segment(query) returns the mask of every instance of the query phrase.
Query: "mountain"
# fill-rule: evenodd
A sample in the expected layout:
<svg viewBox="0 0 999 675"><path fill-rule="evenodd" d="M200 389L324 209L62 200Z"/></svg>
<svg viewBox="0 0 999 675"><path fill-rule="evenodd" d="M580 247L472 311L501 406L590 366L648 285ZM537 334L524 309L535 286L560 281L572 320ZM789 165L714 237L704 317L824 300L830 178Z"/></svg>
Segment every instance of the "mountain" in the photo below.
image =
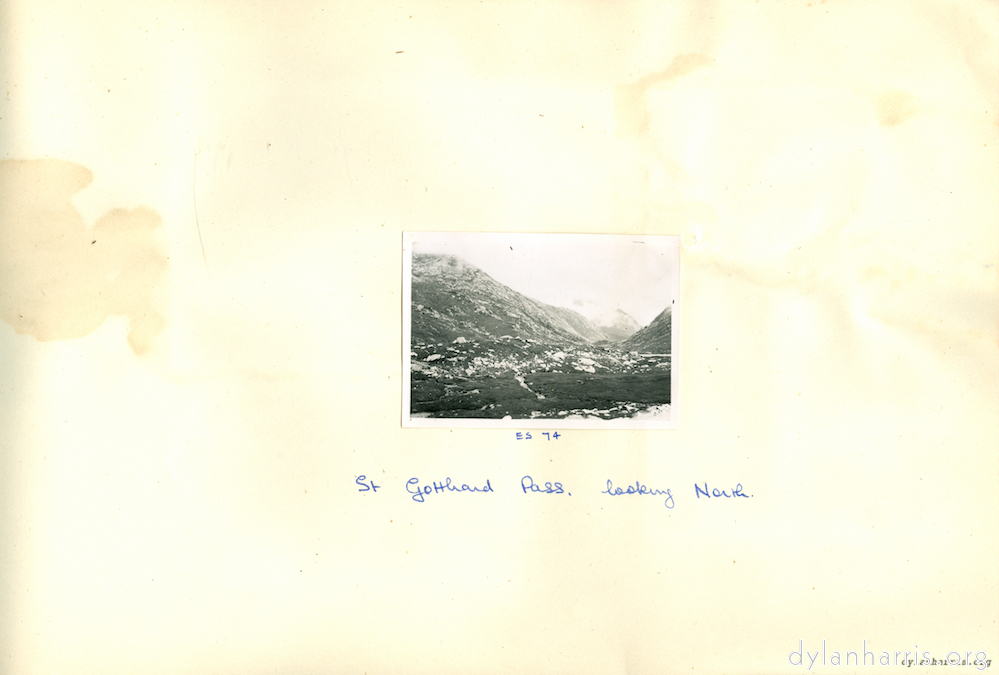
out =
<svg viewBox="0 0 999 675"><path fill-rule="evenodd" d="M589 342L593 342L607 339L605 333L597 326L577 312L566 308L558 307L547 305L543 305L547 309L563 319L566 323L570 325L573 331L585 340Z"/></svg>
<svg viewBox="0 0 999 675"><path fill-rule="evenodd" d="M577 300L573 303L572 308L590 320L603 334L603 338L612 342L619 342L629 337L640 329L641 327L635 319L621 309L611 309L593 302L586 302Z"/></svg>
<svg viewBox="0 0 999 675"><path fill-rule="evenodd" d="M608 317L603 317L602 321L597 322L597 325L609 341L619 342L628 338L637 332L641 328L636 320L624 311L618 309Z"/></svg>
<svg viewBox="0 0 999 675"><path fill-rule="evenodd" d="M610 343L605 332L590 319L571 309L547 305L517 292L494 279L480 269L452 255L413 254L411 270L411 340L409 346L409 418L530 419L607 419L667 415L671 399L671 356L667 356L670 315L669 310L623 342ZM618 317L623 327L628 320Z"/></svg>
<svg viewBox="0 0 999 675"><path fill-rule="evenodd" d="M671 354L671 307L667 306L648 326L643 328L627 339L620 343L621 348L640 352L662 354Z"/></svg>
<svg viewBox="0 0 999 675"><path fill-rule="evenodd" d="M579 313L569 309L551 306L523 295L498 282L478 268L455 256L449 255L414 254L412 260L412 333L414 341L431 342L451 342L462 337L466 339L497 340L505 336L554 344L592 343L606 338L604 332Z"/></svg>

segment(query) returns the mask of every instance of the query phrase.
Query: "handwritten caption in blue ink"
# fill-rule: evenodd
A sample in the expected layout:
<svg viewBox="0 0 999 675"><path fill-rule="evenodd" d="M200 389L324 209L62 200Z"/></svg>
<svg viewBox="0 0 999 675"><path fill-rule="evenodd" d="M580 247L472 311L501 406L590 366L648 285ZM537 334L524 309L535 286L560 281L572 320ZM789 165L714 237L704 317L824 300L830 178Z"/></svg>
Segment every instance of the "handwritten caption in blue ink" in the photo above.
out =
<svg viewBox="0 0 999 675"><path fill-rule="evenodd" d="M493 493L496 492L488 478L482 486L465 484L457 485L450 477L421 486L419 478L413 477L406 482L406 490L414 501L424 503L429 496L441 493ZM667 509L675 508L675 500L671 490L648 486L639 480L624 487L614 485L612 479L607 479L606 488L600 492L612 497L633 496L652 496L665 497L663 502ZM519 482L523 494L540 494L573 496L562 481L536 481L532 475L524 475ZM750 498L755 495L744 493L745 487L740 483L730 490L709 487L707 482L693 484L695 495L698 500L702 497L709 499L727 499ZM359 487L358 492L376 492L382 487L362 474L356 477L355 484Z"/></svg>
<svg viewBox="0 0 999 675"><path fill-rule="evenodd" d="M669 509L673 509L675 505L674 499L670 489L663 490L655 488L651 488L637 481L632 485L630 484L625 488L615 487L609 478L606 483L606 490L602 491L602 494L607 494L611 496L638 495L667 496L663 504Z"/></svg>
<svg viewBox="0 0 999 675"><path fill-rule="evenodd" d="M425 485L421 487L419 479L415 477L408 480L406 484L407 491L411 494L414 501L424 503L426 496L438 493L455 492L468 492L472 493L479 492L495 492L488 479L483 487L474 487L464 483L460 486L453 484L451 478L447 477L443 483L435 481L430 485Z"/></svg>
<svg viewBox="0 0 999 675"><path fill-rule="evenodd" d="M557 432L541 432L539 436L544 436L546 440L558 440L562 435ZM516 432L516 438L518 441L523 440L531 440L534 438L530 432Z"/></svg>
<svg viewBox="0 0 999 675"><path fill-rule="evenodd" d="M754 495L748 495L743 493L743 487L741 483L738 483L731 493L725 490L721 490L717 488L712 488L709 492L708 483L704 482L704 488L695 483L695 495L699 500L702 496L710 498L717 498L721 497L728 498L733 498L738 497L749 498Z"/></svg>
<svg viewBox="0 0 999 675"><path fill-rule="evenodd" d="M376 492L381 486L375 484L373 480L368 480L364 474L357 476L355 483L360 486L359 492L364 492L369 491Z"/></svg>
<svg viewBox="0 0 999 675"><path fill-rule="evenodd" d="M561 482L545 482L538 485L530 475L526 475L521 480L521 486L522 490L525 494L529 493L556 494L565 494L570 497L572 494L565 490Z"/></svg>

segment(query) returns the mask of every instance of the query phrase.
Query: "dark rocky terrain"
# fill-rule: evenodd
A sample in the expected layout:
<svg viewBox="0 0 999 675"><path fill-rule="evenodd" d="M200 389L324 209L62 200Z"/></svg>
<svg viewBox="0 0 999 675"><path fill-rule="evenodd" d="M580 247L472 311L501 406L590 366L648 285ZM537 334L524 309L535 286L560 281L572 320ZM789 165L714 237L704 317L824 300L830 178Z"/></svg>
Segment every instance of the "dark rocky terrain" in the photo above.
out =
<svg viewBox="0 0 999 675"><path fill-rule="evenodd" d="M614 341L623 333L632 333L624 319L608 331L573 310L548 305L523 295L492 279L485 272L453 256L414 254L412 267L411 412L414 417L512 418L516 419L594 417L610 419L658 412L670 403L670 312L669 307L651 323L622 341Z"/></svg>

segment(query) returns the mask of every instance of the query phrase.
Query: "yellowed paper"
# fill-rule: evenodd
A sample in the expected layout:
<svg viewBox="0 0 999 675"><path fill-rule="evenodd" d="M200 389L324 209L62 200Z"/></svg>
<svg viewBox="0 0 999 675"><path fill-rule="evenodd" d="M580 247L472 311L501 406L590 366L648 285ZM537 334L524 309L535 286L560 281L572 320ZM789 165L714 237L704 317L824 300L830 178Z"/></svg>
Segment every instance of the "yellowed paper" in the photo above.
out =
<svg viewBox="0 0 999 675"><path fill-rule="evenodd" d="M540 3L240 3L11 0L0 7L0 350L0 552L0 673L590 672L599 673L924 671L947 659L962 673L998 667L999 455L999 288L999 9L993 2L812 2ZM404 428L403 231L679 235L681 244L674 375L680 414L675 429L616 429Z"/></svg>

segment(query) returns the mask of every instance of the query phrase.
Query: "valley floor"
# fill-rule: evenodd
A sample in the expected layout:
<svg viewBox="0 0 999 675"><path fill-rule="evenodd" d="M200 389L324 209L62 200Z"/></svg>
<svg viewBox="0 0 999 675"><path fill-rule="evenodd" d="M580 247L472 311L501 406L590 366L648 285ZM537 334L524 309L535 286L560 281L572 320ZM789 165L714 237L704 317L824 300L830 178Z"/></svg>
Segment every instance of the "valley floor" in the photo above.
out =
<svg viewBox="0 0 999 675"><path fill-rule="evenodd" d="M504 338L497 342L466 341L449 344L414 344L411 351L411 412L414 417L454 418L569 419L581 417L628 418L656 413L670 404L670 356L663 354L646 354L622 350L612 345L594 346L565 345L550 347L517 338Z"/></svg>

